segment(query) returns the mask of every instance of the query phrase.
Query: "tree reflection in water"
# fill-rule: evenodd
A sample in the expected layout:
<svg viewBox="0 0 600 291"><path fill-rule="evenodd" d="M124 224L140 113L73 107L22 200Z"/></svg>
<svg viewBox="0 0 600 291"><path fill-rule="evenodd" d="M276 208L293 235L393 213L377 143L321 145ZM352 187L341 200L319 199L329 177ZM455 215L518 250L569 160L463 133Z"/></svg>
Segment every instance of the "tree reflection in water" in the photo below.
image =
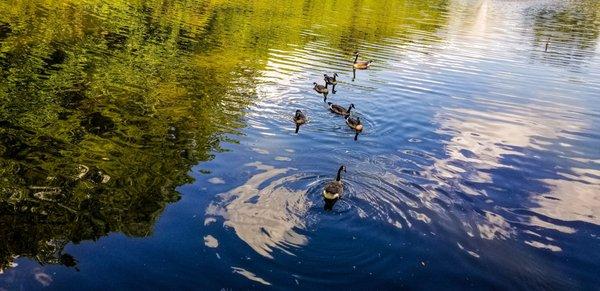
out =
<svg viewBox="0 0 600 291"><path fill-rule="evenodd" d="M434 31L440 27L439 22L420 22L418 16L426 12L429 18L443 20L445 1L439 0L408 5L408 1L363 1L351 7L338 7L333 0L320 5L307 1L276 3L269 1L191 1L94 2L65 0L47 2L11 0L0 3L0 234L0 270L9 267L17 256L26 256L42 262L76 267L77 259L63 252L65 244L97 239L111 232L120 232L130 236L149 236L155 222L166 205L179 199L176 186L191 182L187 173L193 165L211 158L214 151L220 151L219 142L238 132L245 109L255 95L255 80L264 66L270 50L305 44L316 39L304 33L307 24L322 18L323 6L336 10L337 17L328 20L333 25L322 28L332 46L351 51L357 49L354 39L377 43L393 35L409 34L413 31ZM374 18L359 11L371 11L383 17Z"/></svg>

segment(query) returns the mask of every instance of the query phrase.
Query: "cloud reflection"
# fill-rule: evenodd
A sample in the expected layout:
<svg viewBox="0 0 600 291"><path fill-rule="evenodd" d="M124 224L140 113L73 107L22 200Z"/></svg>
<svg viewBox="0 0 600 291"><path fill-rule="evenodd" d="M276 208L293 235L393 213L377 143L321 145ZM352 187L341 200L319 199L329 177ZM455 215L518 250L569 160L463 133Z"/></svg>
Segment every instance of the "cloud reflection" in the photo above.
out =
<svg viewBox="0 0 600 291"><path fill-rule="evenodd" d="M290 168L279 169L259 162L244 165L261 171L250 178L246 183L227 192L218 195L219 201L211 203L207 209L206 214L209 218L215 216L222 216L225 220L224 225L233 228L237 236L245 242L254 250L265 257L272 258L271 252L275 247L289 254L283 246L298 246L307 244L307 238L294 230L304 228L303 216L306 212L309 205L304 190L290 190L284 186L294 177L280 176L288 172Z"/></svg>
<svg viewBox="0 0 600 291"><path fill-rule="evenodd" d="M495 170L506 169L519 173L528 179L540 183L547 192L530 192L530 200L535 205L531 210L545 217L562 221L582 221L600 225L600 182L598 170L587 168L564 168L558 165L565 162L551 157L559 155L564 159L569 154L555 150L559 140L574 137L569 133L585 131L587 125L557 118L558 114L535 114L525 109L512 108L504 112L484 112L470 109L458 108L441 113L436 117L440 125L439 132L450 136L444 147L447 158L437 160L432 168L433 175L447 179L454 179L458 188L468 194L490 196L484 189L475 190L470 186L472 182L479 183L498 184ZM486 211L482 222L476 226L480 236L486 239L507 238L513 232L513 228L501 215ZM532 214L525 217L530 225L551 229L565 233L575 233L575 229L545 221ZM523 159L552 159L550 164L555 164L554 168L546 169L533 169L541 165L530 165L523 162L515 164L509 157L523 157ZM526 242L531 246L544 248L554 251L560 251L560 247L534 242ZM517 194L521 189L513 189L511 184L502 187ZM557 175L565 177L548 179L543 177ZM532 157L530 152L541 153L539 157ZM575 159L572 160L567 158L566 162L579 162Z"/></svg>

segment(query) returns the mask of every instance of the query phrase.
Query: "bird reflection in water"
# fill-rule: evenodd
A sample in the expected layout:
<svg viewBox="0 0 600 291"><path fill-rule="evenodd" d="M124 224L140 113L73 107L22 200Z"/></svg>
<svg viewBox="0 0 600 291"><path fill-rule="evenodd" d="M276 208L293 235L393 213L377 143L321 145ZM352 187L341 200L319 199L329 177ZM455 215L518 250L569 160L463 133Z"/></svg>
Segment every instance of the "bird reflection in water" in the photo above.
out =
<svg viewBox="0 0 600 291"><path fill-rule="evenodd" d="M324 210L326 211L330 211L334 208L333 207L339 199L340 198L332 199L328 199L324 198Z"/></svg>

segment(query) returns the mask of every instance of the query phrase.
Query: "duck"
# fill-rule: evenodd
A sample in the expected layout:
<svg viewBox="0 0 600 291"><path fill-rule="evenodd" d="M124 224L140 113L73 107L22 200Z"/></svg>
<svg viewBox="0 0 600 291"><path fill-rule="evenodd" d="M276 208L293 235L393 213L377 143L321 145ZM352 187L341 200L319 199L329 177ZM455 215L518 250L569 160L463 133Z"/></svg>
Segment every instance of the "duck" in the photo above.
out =
<svg viewBox="0 0 600 291"><path fill-rule="evenodd" d="M346 124L351 128L355 130L355 135L354 140L357 140L358 136L359 133L362 132L363 128L363 126L360 120L360 117L351 117L350 115L346 115L348 116L345 116Z"/></svg>
<svg viewBox="0 0 600 291"><path fill-rule="evenodd" d="M338 168L336 179L332 181L325 185L323 192L323 196L326 202L334 202L339 199L341 198L343 191L343 184L341 180L341 173L342 171L346 172L346 168L343 164Z"/></svg>
<svg viewBox="0 0 600 291"><path fill-rule="evenodd" d="M339 74L335 73L334 72L333 77L331 77L326 74L324 74L324 79L325 83L329 85L334 85L334 87L337 83L337 79L338 75Z"/></svg>
<svg viewBox="0 0 600 291"><path fill-rule="evenodd" d="M365 61L358 61L359 53L357 50L355 53L355 58L353 63L353 67L356 69L365 69L369 68L373 60Z"/></svg>
<svg viewBox="0 0 600 291"><path fill-rule="evenodd" d="M307 119L304 113L300 110L296 110L296 112L293 119L296 125L296 128L295 133L298 133L299 129L300 126L306 123Z"/></svg>
<svg viewBox="0 0 600 291"><path fill-rule="evenodd" d="M347 110L343 107L337 104L334 104L330 102L328 102L329 107L330 111L339 115L347 116L350 115L351 109L355 108L354 104L350 104L350 105Z"/></svg>
<svg viewBox="0 0 600 291"><path fill-rule="evenodd" d="M319 83L314 82L314 87L313 89L317 92L323 94L327 94L329 91L327 87L327 82L325 86L323 85L317 84Z"/></svg>

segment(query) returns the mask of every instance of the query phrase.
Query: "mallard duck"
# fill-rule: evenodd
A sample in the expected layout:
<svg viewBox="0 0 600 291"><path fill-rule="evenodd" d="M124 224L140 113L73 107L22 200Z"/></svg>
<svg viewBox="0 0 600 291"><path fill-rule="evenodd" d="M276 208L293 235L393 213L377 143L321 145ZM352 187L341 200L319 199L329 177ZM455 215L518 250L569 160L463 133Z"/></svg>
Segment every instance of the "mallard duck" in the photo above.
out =
<svg viewBox="0 0 600 291"><path fill-rule="evenodd" d="M348 114L345 118L346 120L346 124L351 128L355 130L355 135L354 140L357 140L358 136L359 133L362 132L363 128L363 126L360 120L360 117L352 117L349 115Z"/></svg>
<svg viewBox="0 0 600 291"><path fill-rule="evenodd" d="M337 79L336 79L338 75L339 74L335 73L334 72L333 77L328 76L327 74L324 74L324 79L325 83L329 85L334 85L334 87L337 83Z"/></svg>
<svg viewBox="0 0 600 291"><path fill-rule="evenodd" d="M293 118L296 125L296 128L295 133L298 133L299 129L300 126L306 123L307 119L304 113L300 110L296 110L296 112L294 118Z"/></svg>
<svg viewBox="0 0 600 291"><path fill-rule="evenodd" d="M355 58L353 63L353 67L357 69L365 69L369 68L373 60L365 61L358 61L359 54L358 50L356 53L355 51Z"/></svg>
<svg viewBox="0 0 600 291"><path fill-rule="evenodd" d="M314 90L319 93L323 94L327 94L329 91L327 87L327 83L324 87L324 85L317 84L315 81L314 84Z"/></svg>
<svg viewBox="0 0 600 291"><path fill-rule="evenodd" d="M339 105L328 102L329 108L331 112L341 115L345 116L350 115L351 109L355 108L354 104L350 104L350 105L347 110L343 107Z"/></svg>
<svg viewBox="0 0 600 291"><path fill-rule="evenodd" d="M327 201L336 200L340 198L343 192L343 184L341 180L341 173L342 171L346 172L346 169L344 165L341 165L337 172L337 175L335 180L328 183L325 187L323 191L323 195L325 200Z"/></svg>

